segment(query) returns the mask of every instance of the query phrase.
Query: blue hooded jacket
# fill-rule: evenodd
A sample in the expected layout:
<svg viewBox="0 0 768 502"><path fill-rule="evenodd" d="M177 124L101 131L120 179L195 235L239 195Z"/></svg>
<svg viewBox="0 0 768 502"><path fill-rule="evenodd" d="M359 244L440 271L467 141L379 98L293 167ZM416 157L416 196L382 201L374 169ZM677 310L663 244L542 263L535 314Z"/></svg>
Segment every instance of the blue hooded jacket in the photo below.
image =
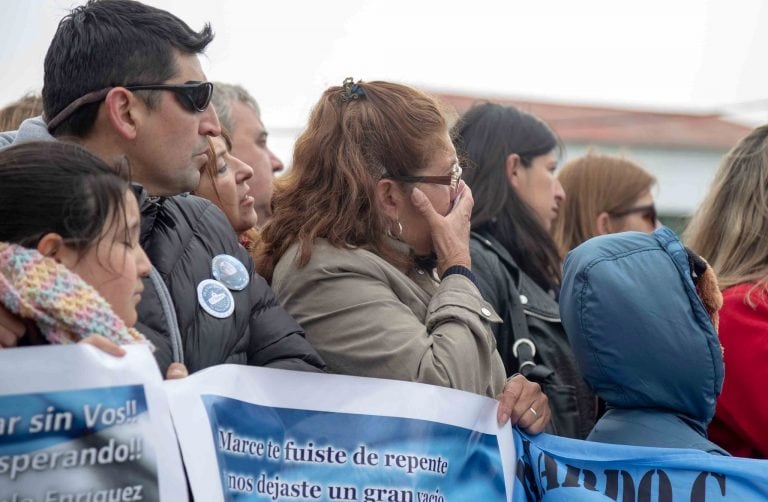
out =
<svg viewBox="0 0 768 502"><path fill-rule="evenodd" d="M715 413L716 399L722 388L724 370L721 346L715 329L693 283L686 251L674 232L664 226L651 234L631 232L601 236L589 240L570 252L565 261L560 303L562 321L583 375L589 385L607 404L609 409L595 426L587 439L600 442L644 446L690 448L726 455L724 450L707 439L706 428Z"/></svg>

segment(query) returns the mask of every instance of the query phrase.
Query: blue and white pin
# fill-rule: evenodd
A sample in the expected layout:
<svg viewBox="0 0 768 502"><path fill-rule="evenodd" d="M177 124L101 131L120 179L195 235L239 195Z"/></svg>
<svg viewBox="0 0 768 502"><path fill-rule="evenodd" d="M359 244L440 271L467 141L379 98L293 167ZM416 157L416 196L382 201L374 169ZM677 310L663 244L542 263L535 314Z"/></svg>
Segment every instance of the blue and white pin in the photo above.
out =
<svg viewBox="0 0 768 502"><path fill-rule="evenodd" d="M212 274L214 278L222 283L231 290L236 291L241 291L249 284L250 278L249 274L245 266L236 258L230 255L225 254L221 254L214 257L212 261Z"/></svg>
<svg viewBox="0 0 768 502"><path fill-rule="evenodd" d="M198 284L197 289L198 302L205 311L216 318L225 318L230 316L234 312L235 302L232 294L229 289L220 282L212 279L205 279Z"/></svg>

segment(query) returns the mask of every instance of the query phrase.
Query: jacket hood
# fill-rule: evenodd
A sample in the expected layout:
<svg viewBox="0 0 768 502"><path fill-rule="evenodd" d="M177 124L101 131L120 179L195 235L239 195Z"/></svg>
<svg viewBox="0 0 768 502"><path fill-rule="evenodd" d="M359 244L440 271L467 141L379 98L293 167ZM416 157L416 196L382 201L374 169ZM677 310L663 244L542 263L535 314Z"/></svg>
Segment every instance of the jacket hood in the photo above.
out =
<svg viewBox="0 0 768 502"><path fill-rule="evenodd" d="M33 141L53 141L56 139L48 133L46 125L41 116L24 120L18 130L0 133L0 150L4 149L13 145Z"/></svg>
<svg viewBox="0 0 768 502"><path fill-rule="evenodd" d="M721 391L724 371L721 347L717 334L691 279L687 253L676 235L668 228L663 227L650 234L631 232L595 237L576 248L566 256L560 303L562 321L579 365L587 382L600 397L613 407L629 409L661 409L681 415L706 427L714 415L716 399Z"/></svg>

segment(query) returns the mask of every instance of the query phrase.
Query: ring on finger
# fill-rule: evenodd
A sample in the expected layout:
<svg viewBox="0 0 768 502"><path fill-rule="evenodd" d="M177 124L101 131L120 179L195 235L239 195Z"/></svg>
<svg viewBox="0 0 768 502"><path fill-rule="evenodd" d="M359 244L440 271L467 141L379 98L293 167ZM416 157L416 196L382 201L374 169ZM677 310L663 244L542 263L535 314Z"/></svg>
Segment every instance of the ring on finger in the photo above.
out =
<svg viewBox="0 0 768 502"><path fill-rule="evenodd" d="M529 411L533 414L536 419L540 418L539 417L539 415L537 411L531 406L530 408L529 406Z"/></svg>

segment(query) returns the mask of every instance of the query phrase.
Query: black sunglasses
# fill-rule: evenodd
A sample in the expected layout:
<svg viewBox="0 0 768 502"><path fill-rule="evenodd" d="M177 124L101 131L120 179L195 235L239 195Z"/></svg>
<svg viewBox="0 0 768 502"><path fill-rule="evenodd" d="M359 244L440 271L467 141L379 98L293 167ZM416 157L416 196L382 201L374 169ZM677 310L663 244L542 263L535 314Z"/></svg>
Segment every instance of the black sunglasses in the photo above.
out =
<svg viewBox="0 0 768 502"><path fill-rule="evenodd" d="M213 84L209 82L190 81L183 84L141 84L120 86L128 90L134 91L145 90L166 90L174 93L179 103L191 112L204 112L210 104L213 91ZM58 126L78 109L86 104L95 103L105 99L110 90L118 86L113 86L88 93L73 101L47 122L47 130L52 133Z"/></svg>
<svg viewBox="0 0 768 502"><path fill-rule="evenodd" d="M639 206L631 208L621 211L610 212L609 214L614 217L622 217L631 214L637 213L641 213L641 217L646 220L654 224L657 220L658 215L654 204L649 204L651 205Z"/></svg>
<svg viewBox="0 0 768 502"><path fill-rule="evenodd" d="M132 91L147 90L166 90L174 93L181 104L186 107L189 111L196 112L204 112L210 104L213 91L213 84L210 82L188 82L184 84L159 84L137 85L127 85L122 87Z"/></svg>

